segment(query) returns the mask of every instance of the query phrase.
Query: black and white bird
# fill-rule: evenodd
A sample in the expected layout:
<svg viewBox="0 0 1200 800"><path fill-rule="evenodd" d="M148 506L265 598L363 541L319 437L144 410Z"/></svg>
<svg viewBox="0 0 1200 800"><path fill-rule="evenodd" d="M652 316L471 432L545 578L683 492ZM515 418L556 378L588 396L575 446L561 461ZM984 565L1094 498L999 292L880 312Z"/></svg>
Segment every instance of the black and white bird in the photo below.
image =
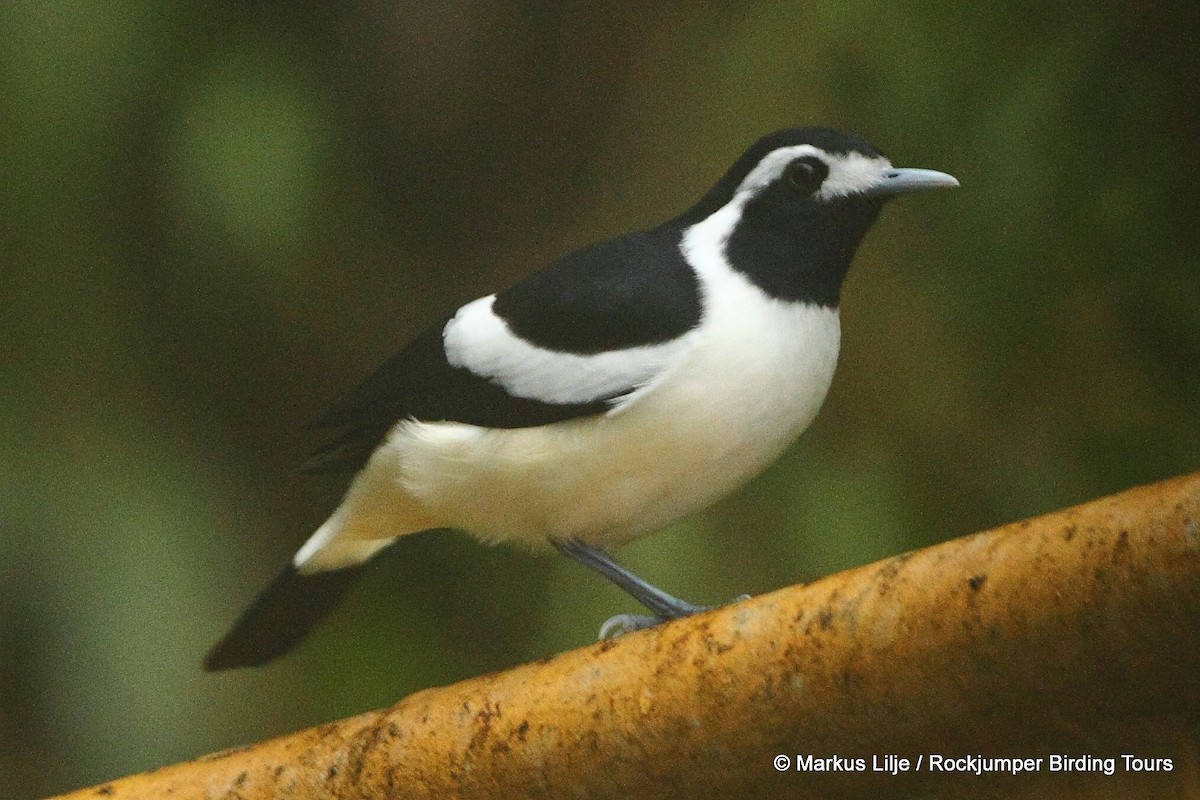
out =
<svg viewBox="0 0 1200 800"><path fill-rule="evenodd" d="M778 131L756 142L694 207L659 226L609 239L572 252L508 289L470 302L399 351L319 421L337 435L305 465L312 471L357 471L343 502L205 658L209 671L262 664L290 650L332 606L362 564L399 537L435 528L460 528L482 540L556 549L611 579L649 609L652 617L617 617L607 627L624 631L703 610L651 586L615 563L606 551L706 507L765 469L813 422L834 375L840 340L838 295L855 251L887 200L899 194L959 184L942 171L896 168L879 150L857 136L822 127Z"/></svg>

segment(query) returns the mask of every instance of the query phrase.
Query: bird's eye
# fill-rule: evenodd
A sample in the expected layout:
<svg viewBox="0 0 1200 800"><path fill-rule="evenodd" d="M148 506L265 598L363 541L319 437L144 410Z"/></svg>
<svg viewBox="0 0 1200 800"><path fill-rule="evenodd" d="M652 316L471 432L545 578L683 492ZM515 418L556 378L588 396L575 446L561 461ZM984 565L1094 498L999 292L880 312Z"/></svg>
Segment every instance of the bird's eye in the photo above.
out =
<svg viewBox="0 0 1200 800"><path fill-rule="evenodd" d="M807 195L817 191L828 174L829 170L827 165L820 159L810 156L806 156L795 160L788 164L784 173L784 177L790 187L801 193Z"/></svg>

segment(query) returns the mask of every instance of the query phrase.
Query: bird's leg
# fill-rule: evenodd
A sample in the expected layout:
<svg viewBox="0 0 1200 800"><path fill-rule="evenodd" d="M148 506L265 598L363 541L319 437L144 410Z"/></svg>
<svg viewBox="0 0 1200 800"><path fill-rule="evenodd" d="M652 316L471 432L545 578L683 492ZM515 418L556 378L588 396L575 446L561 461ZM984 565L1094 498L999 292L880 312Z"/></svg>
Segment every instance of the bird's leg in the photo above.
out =
<svg viewBox="0 0 1200 800"><path fill-rule="evenodd" d="M650 584L618 564L605 552L574 540L554 542L555 548L568 557L594 570L626 592L652 612L654 616L631 615L627 614L614 616L605 622L600 631L600 639L656 625L666 621L688 616L709 609L709 607L695 605L675 597Z"/></svg>

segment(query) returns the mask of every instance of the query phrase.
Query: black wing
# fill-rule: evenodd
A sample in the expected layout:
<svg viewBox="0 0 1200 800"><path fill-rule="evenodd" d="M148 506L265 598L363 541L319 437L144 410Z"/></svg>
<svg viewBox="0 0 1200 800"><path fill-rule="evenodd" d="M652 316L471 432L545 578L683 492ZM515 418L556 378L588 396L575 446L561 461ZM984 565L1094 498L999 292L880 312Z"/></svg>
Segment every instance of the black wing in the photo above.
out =
<svg viewBox="0 0 1200 800"><path fill-rule="evenodd" d="M616 238L576 251L497 296L493 310L519 338L542 349L562 353L589 354L668 341L688 332L700 320L701 306L696 277L678 250L679 232L660 229ZM398 420L411 418L423 421L452 421L492 428L532 427L603 413L622 392L581 403L557 403L510 395L501 385L448 362L443 342L444 321L416 338L380 367L315 424L341 431L304 464L305 472L358 470Z"/></svg>
<svg viewBox="0 0 1200 800"><path fill-rule="evenodd" d="M665 226L652 230L625 235L580 249L558 260L497 296L494 309L517 335L546 349L579 354L589 354L669 341L689 331L699 323L702 308L697 278L679 250L681 232L678 228Z"/></svg>
<svg viewBox="0 0 1200 800"><path fill-rule="evenodd" d="M357 470L363 465L391 428L400 420L411 418L423 421L453 421L486 427L508 428L531 427L601 413L608 408L604 400L583 404L560 405L512 396L501 387L463 368L452 366L446 361L440 326L425 332L378 368L355 390L336 404L315 424L319 427L342 429L334 439L315 453L301 468L308 472Z"/></svg>

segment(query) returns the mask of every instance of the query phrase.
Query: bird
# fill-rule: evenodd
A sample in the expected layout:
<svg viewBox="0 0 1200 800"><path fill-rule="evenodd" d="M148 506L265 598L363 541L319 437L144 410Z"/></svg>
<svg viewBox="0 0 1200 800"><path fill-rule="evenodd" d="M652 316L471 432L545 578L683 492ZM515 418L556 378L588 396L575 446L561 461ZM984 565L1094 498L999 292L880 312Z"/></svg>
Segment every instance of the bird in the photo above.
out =
<svg viewBox="0 0 1200 800"><path fill-rule="evenodd" d="M604 624L602 639L706 610L663 591L623 568L609 551L703 509L738 488L772 463L813 422L831 384L840 347L839 295L855 251L889 199L903 194L960 185L953 176L936 170L894 167L883 153L858 135L818 126L771 132L749 147L693 207L663 223L578 248L502 291L468 302L409 342L316 422L330 437L302 468L310 472L347 471L355 475L342 501L268 587L251 603L203 661L208 671L265 664L293 649L335 604L371 557L400 538L431 529L458 528L485 543L506 543L562 554L596 571L647 607L650 615L618 615Z"/></svg>

